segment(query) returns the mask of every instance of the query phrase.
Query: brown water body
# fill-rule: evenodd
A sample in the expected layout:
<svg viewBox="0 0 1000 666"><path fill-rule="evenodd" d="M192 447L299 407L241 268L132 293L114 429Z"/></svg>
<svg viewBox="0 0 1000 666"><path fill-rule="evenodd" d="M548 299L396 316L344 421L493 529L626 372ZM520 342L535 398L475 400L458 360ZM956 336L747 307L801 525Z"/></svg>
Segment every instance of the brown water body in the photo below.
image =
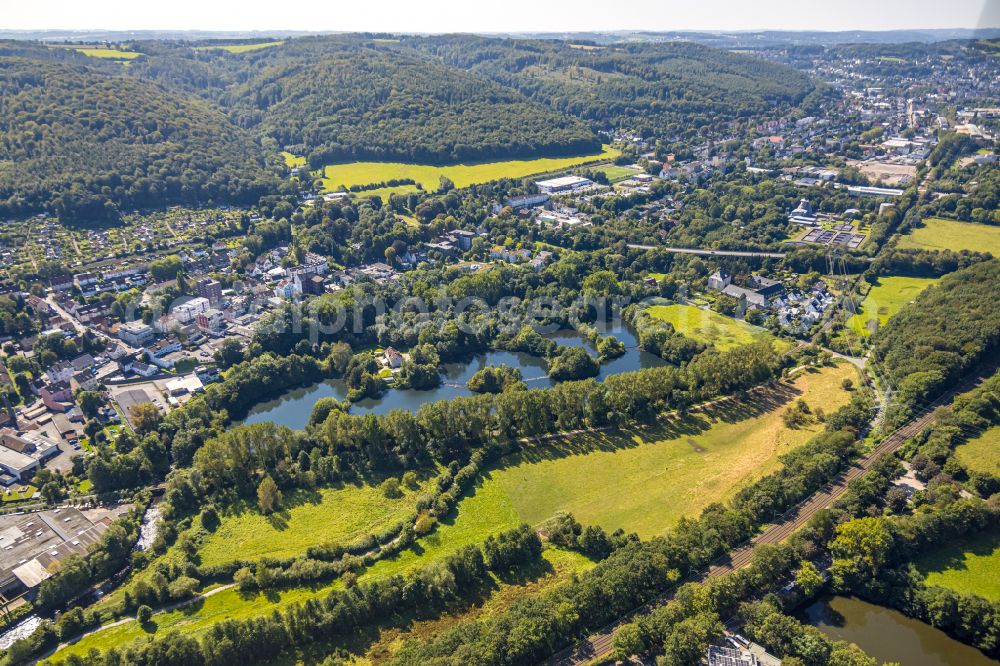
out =
<svg viewBox="0 0 1000 666"><path fill-rule="evenodd" d="M802 619L833 639L854 643L880 662L897 662L904 666L996 666L999 662L988 657L978 650L955 640L930 625L908 617L897 611L853 598L827 595L804 610Z"/></svg>

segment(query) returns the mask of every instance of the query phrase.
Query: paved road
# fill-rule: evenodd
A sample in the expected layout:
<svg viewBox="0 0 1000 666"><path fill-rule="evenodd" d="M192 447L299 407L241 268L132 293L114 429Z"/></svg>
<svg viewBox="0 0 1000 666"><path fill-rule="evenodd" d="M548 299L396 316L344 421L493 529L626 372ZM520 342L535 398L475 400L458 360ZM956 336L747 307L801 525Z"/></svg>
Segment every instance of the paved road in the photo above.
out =
<svg viewBox="0 0 1000 666"><path fill-rule="evenodd" d="M888 436L872 451L802 503L784 515L781 522L770 526L748 544L734 550L727 556L713 563L697 580L718 576L746 566L752 561L754 547L760 544L776 544L783 541L800 528L817 512L830 506L845 493L850 482L866 473L878 458L885 454L894 452L931 422L936 408L949 402L958 394L969 390L996 371L996 363L986 365L976 374L940 397L908 423ZM585 641L554 655L547 663L551 666L577 666L608 656L611 651L614 632L622 624L629 621L635 616L645 614L671 600L673 593L668 594L634 611L614 624L605 627Z"/></svg>
<svg viewBox="0 0 1000 666"><path fill-rule="evenodd" d="M627 244L629 248L645 250L661 249L667 252L676 253L715 256L753 257L772 258L782 258L786 256L786 253L778 252L749 251L713 250L686 248L681 248L665 246L634 244Z"/></svg>

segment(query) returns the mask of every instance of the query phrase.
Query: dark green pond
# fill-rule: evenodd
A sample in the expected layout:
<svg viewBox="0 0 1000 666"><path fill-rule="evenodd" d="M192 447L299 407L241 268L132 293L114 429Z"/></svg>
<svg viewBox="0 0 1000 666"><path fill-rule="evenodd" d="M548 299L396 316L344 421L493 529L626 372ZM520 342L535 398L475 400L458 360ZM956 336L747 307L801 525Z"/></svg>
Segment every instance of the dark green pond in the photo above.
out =
<svg viewBox="0 0 1000 666"><path fill-rule="evenodd" d="M519 369L528 387L544 387L552 384L546 373L545 359L519 352L491 351L472 356L464 361L444 364L442 368L442 384L431 390L389 390L379 399L368 399L353 403L350 412L358 414L383 414L395 409L414 411L426 403L474 394L465 385L475 372L486 366L498 366L502 364ZM317 400L323 397L346 398L348 387L340 380L329 380L308 387L291 390L274 399L263 402L252 408L244 422L248 424L269 421L293 428L304 428ZM618 326L604 333L613 335L627 346L626 354L602 365L598 379L614 374L666 364L661 358L640 349L634 333L627 326ZM556 340L560 345L585 347L595 354L593 347L573 330L553 332L546 336Z"/></svg>
<svg viewBox="0 0 1000 666"><path fill-rule="evenodd" d="M899 662L903 666L996 666L999 662L992 660L976 649L952 639L943 632L927 624L907 617L899 612L854 598L834 596L820 599L805 610L802 619L832 638L854 643L879 661Z"/></svg>

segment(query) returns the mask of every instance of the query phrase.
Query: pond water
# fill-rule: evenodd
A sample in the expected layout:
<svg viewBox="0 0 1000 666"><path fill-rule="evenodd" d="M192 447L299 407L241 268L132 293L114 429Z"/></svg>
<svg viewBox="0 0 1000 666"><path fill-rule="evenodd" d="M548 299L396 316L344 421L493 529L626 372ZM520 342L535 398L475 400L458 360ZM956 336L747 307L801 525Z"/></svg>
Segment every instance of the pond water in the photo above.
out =
<svg viewBox="0 0 1000 666"><path fill-rule="evenodd" d="M471 356L467 361L442 364L442 384L431 390L389 390L381 398L360 400L350 407L353 414L383 414L395 409L415 411L423 404L463 396L475 395L465 384L478 371L487 366L505 365L519 369L529 387L547 387L553 384L546 374L545 359L520 352L489 351ZM269 421L297 429L305 426L317 400L324 397L332 397L341 400L346 398L348 390L343 381L336 379L289 391L277 398L260 403L251 409L243 423L248 424ZM602 380L609 375L666 364L662 359L639 348L635 333L623 324L601 331L605 335L612 335L625 344L627 349L625 355L602 364L597 380ZM562 330L546 335L561 345L583 347L596 354L592 345L573 330Z"/></svg>
<svg viewBox="0 0 1000 666"><path fill-rule="evenodd" d="M999 663L972 647L956 641L943 632L925 623L908 617L897 611L853 598L838 596L829 596L820 599L804 610L802 619L832 638L854 643L879 661L899 662L903 666L995 666Z"/></svg>

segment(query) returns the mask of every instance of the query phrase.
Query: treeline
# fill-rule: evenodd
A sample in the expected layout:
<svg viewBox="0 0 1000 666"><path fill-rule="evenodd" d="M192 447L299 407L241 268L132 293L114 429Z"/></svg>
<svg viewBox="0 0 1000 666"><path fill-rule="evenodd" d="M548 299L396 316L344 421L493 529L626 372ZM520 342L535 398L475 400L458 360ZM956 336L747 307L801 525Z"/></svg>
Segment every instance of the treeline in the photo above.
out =
<svg viewBox="0 0 1000 666"><path fill-rule="evenodd" d="M146 666L204 666L271 663L287 650L305 647L315 642L355 636L359 627L368 627L400 613L438 614L456 601L477 599L494 584L490 572L503 573L528 566L540 560L542 548L540 540L532 529L522 526L489 538L482 548L473 545L462 547L455 553L414 571L405 577L397 575L363 584L349 583L345 588L267 616L244 620L227 620L214 624L200 640L178 632L171 632L161 639L120 650L113 648L104 652L94 649L84 656L71 655L63 662L71 666L110 666L125 663L140 663ZM13 665L34 653L24 640L11 646L4 663ZM51 626L35 635L55 635Z"/></svg>
<svg viewBox="0 0 1000 666"><path fill-rule="evenodd" d="M994 306L1000 291L1000 261L991 259L944 276L939 283L928 288L887 322L873 337L873 356L880 371L895 389L895 400L888 413L888 422L897 426L935 398L978 364L986 362L994 353L1000 337L1000 311Z"/></svg>

